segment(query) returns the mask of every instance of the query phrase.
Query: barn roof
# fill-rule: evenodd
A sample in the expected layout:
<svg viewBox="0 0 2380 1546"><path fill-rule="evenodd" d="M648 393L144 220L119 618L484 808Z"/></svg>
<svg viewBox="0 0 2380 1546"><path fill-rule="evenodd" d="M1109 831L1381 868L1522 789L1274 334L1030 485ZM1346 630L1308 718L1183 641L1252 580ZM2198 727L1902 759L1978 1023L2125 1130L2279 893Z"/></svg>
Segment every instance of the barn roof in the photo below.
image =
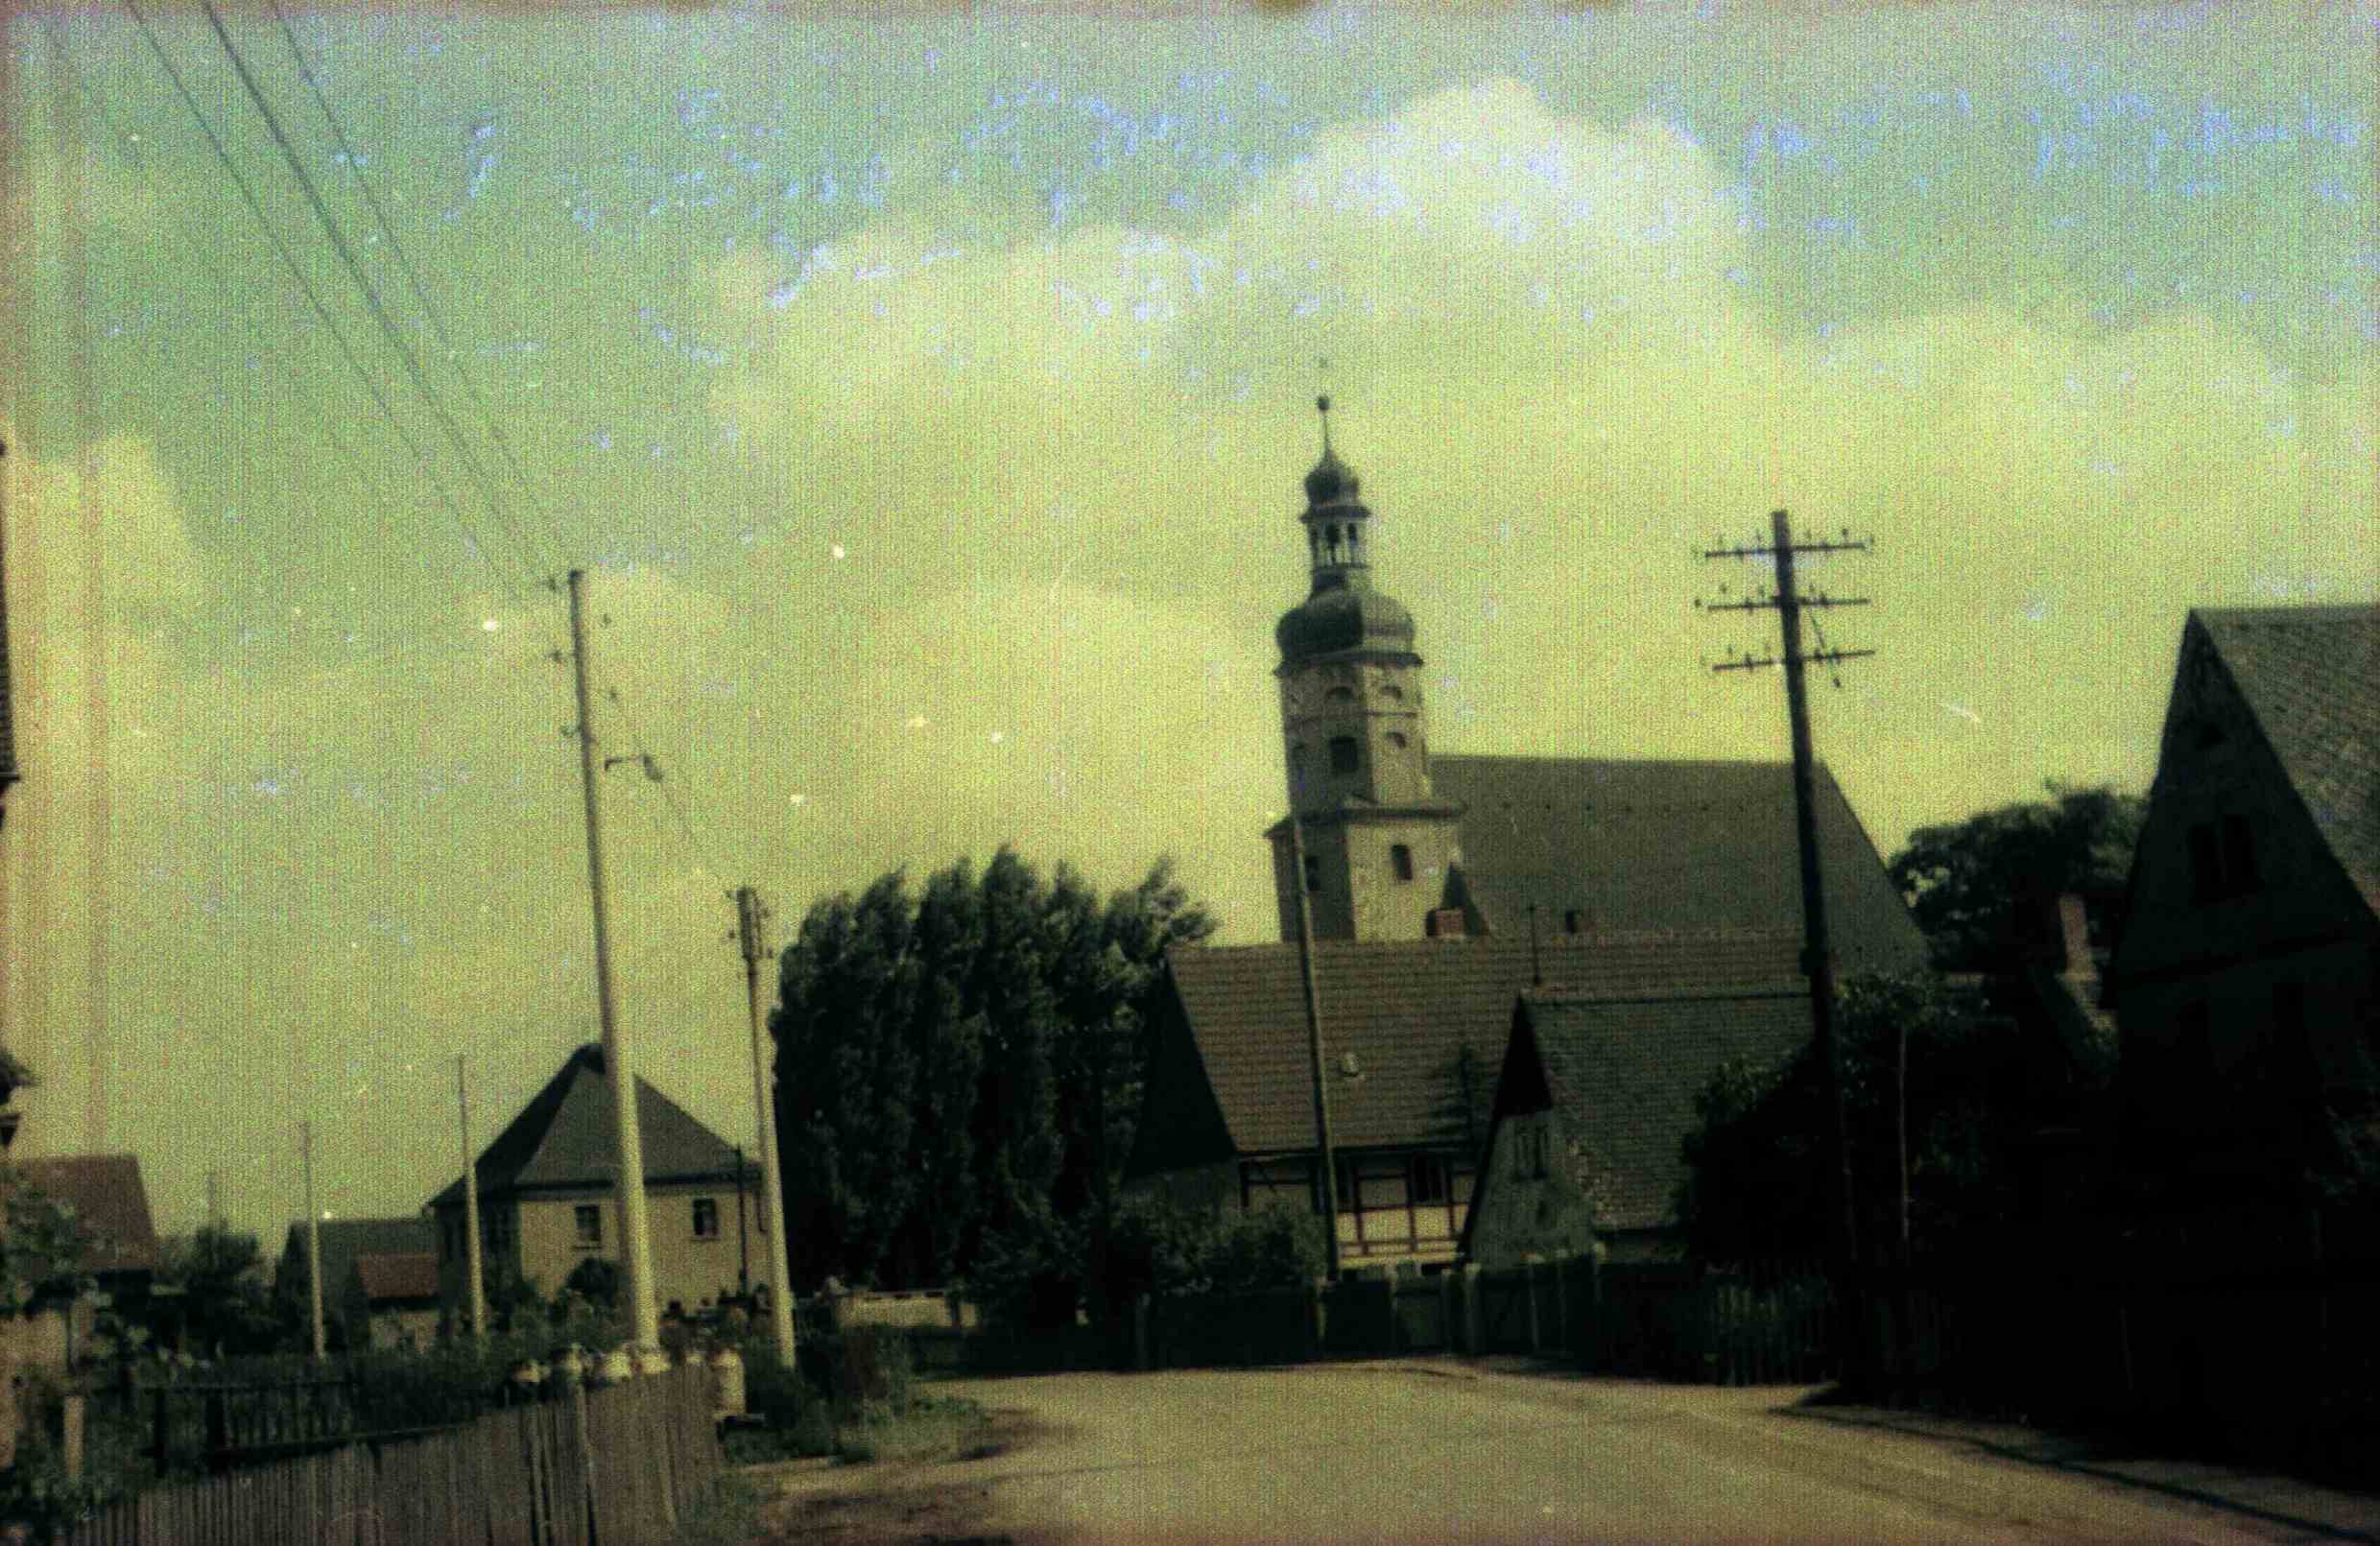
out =
<svg viewBox="0 0 2380 1546"><path fill-rule="evenodd" d="M1534 1058L1566 1138L1581 1146L1581 1177L1596 1202L1598 1229L1631 1230L1667 1227L1674 1221L1674 1199L1685 1174L1681 1144L1697 1121L1696 1101L1724 1062L1741 1058L1764 1062L1788 1057L1809 1042L1813 1024L1806 982L1783 980L1658 998L1639 995L1523 995L1513 1015L1512 1059Z"/></svg>
<svg viewBox="0 0 2380 1546"><path fill-rule="evenodd" d="M376 1303L399 1300L434 1299L439 1296L438 1260L435 1251L407 1251L403 1252L366 1252L355 1255L352 1268L368 1300Z"/></svg>
<svg viewBox="0 0 2380 1546"><path fill-rule="evenodd" d="M1476 1108L1484 1113L1511 1025L1514 1000L1540 968L1546 984L1571 991L1655 998L1701 994L1794 979L1800 946L1797 931L1549 935L1534 956L1527 937L1384 942L1319 941L1314 952L1335 1144L1352 1148L1464 1142L1464 1054L1468 1048ZM1211 1089L1232 1150L1242 1154L1301 1151L1314 1146L1313 1087L1297 947L1275 945L1183 948L1169 955L1170 978L1198 1066ZM1135 1154L1135 1174L1169 1168L1178 1156Z"/></svg>
<svg viewBox="0 0 2380 1546"><path fill-rule="evenodd" d="M84 1264L90 1272L155 1272L160 1265L160 1249L136 1155L117 1154L30 1157L12 1160L9 1167L19 1183L72 1205L80 1227L92 1245Z"/></svg>
<svg viewBox="0 0 2380 1546"><path fill-rule="evenodd" d="M601 1047L591 1043L579 1047L476 1160L477 1182L483 1198L509 1191L565 1190L613 1186L617 1175L615 1101ZM737 1178L738 1167L734 1149L640 1077L636 1081L637 1115L647 1183ZM432 1199L432 1206L461 1205L464 1194L461 1176Z"/></svg>
<svg viewBox="0 0 2380 1546"><path fill-rule="evenodd" d="M1802 918L1792 769L1790 762L1581 759L1436 755L1430 761L1433 793L1462 805L1460 881L1495 934L1524 933L1532 902L1550 928L1577 910L1585 928L1618 930L1799 930ZM1844 969L1916 970L1927 963L1925 941L1886 872L1881 857L1828 770L1821 763L1815 780L1817 828L1833 948Z"/></svg>
<svg viewBox="0 0 2380 1546"><path fill-rule="evenodd" d="M2375 916L2380 916L2380 607L2367 606L2199 609L2191 614L2204 630L2334 856Z"/></svg>
<svg viewBox="0 0 2380 1546"><path fill-rule="evenodd" d="M328 1292L340 1292L358 1258L369 1254L430 1252L435 1255L437 1235L428 1218L416 1216L324 1219L318 1225L323 1283ZM290 1224L277 1272L301 1275L305 1270L306 1247L305 1223L302 1219Z"/></svg>

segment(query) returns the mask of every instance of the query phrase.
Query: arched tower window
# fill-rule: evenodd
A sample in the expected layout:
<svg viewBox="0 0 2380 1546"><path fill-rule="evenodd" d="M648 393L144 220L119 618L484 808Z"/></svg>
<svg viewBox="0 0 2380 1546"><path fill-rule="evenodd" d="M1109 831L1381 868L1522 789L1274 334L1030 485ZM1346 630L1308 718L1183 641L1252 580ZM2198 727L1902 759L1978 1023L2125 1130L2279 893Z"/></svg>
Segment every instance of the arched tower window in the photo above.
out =
<svg viewBox="0 0 2380 1546"><path fill-rule="evenodd" d="M1408 745L1408 738L1400 732L1391 731L1386 734L1386 742L1392 749L1403 750Z"/></svg>
<svg viewBox="0 0 2380 1546"><path fill-rule="evenodd" d="M1360 772L1361 763L1360 747L1356 738L1349 736L1332 737L1329 743L1331 773L1343 774Z"/></svg>
<svg viewBox="0 0 2380 1546"><path fill-rule="evenodd" d="M1403 702L1404 695L1400 687L1392 683L1382 683L1378 689L1380 697L1386 702Z"/></svg>

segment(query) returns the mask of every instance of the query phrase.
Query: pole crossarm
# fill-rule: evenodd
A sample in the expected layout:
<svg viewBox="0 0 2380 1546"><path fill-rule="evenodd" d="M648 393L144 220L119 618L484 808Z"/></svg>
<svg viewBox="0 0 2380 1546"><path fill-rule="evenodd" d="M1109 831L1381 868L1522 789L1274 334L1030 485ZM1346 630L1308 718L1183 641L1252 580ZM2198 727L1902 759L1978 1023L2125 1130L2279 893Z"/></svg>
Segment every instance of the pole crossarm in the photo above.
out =
<svg viewBox="0 0 2380 1546"><path fill-rule="evenodd" d="M1715 673L1732 671L1765 669L1789 663L1787 657L1773 655L1756 658L1748 656L1738 660L1714 663L1708 668ZM1837 650L1806 653L1791 658L1800 663L1829 663L1874 655L1876 651L1864 649L1849 651Z"/></svg>

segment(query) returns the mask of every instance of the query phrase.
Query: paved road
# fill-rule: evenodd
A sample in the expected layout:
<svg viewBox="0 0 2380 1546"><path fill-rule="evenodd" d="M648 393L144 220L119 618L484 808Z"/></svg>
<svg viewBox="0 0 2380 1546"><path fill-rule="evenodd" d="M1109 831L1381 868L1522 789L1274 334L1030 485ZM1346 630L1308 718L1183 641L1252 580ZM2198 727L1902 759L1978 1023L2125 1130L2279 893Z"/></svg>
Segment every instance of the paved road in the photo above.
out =
<svg viewBox="0 0 2380 1546"><path fill-rule="evenodd" d="M909 1476L902 1485L965 1497L969 1526L1022 1541L1370 1542L1639 1540L1700 1541L2248 1541L2380 1538L2318 1528L2290 1513L2222 1508L2161 1489L1999 1458L1973 1445L1823 1420L1792 1410L1802 1391L1667 1387L1453 1362L1321 1366L1268 1370L1050 1376L940 1386L1036 1424L1040 1437L1001 1455ZM874 1486L848 1470L811 1477L804 1490Z"/></svg>

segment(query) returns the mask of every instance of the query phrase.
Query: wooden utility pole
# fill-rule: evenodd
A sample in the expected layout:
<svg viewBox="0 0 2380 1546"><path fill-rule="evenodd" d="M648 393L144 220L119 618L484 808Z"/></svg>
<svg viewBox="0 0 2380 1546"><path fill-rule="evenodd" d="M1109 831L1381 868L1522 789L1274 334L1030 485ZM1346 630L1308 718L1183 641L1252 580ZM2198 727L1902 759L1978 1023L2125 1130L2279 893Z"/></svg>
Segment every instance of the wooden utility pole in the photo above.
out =
<svg viewBox="0 0 2380 1546"><path fill-rule="evenodd" d="M1775 594L1727 602L1696 604L1706 610L1775 609L1780 615L1782 646L1779 655L1756 659L1749 655L1713 665L1713 671L1753 670L1782 664L1785 674L1793 754L1793 782L1805 939L1802 965L1810 987L1814 1050L1825 1077L1838 1192L1835 1226L1837 1255L1841 1271L1856 1273L1859 1261L1857 1216L1841 1061L1833 1032L1835 987L1815 818L1815 764L1803 670L1812 661L1830 663L1873 654L1873 651L1801 651L1800 625L1804 608L1867 605L1867 599L1800 594L1796 584L1796 554L1868 550L1868 542L1848 540L1794 544L1787 511L1778 509L1772 515L1772 545L1705 550L1703 559L1771 558L1777 575Z"/></svg>
<svg viewBox="0 0 2380 1546"><path fill-rule="evenodd" d="M475 1158L470 1146L467 1094L464 1055L456 1056L464 1180L465 1268L468 1282L467 1300L473 1338L484 1340L488 1331Z"/></svg>
<svg viewBox="0 0 2380 1546"><path fill-rule="evenodd" d="M210 1229L220 1229L222 1225L220 1205L220 1169L210 1169L207 1173L206 1223Z"/></svg>
<svg viewBox="0 0 2380 1546"><path fill-rule="evenodd" d="M319 1230L320 1213L315 1193L310 1122L300 1122L301 1158L305 1198L312 1358L318 1365L326 1359L326 1342Z"/></svg>
<svg viewBox="0 0 2380 1546"><path fill-rule="evenodd" d="M765 954L761 932L763 910L753 889L746 885L736 892L741 948L746 966L751 1053L763 1186L763 1223L768 1234L764 1255L770 1290L771 1329L776 1351L785 1368L793 1368L796 1350L788 1260L791 1246L786 1234L782 1194L780 1154L765 1044L759 971Z"/></svg>
<svg viewBox="0 0 2380 1546"><path fill-rule="evenodd" d="M606 876L602 850L583 615L584 570L569 571L569 597L586 837L591 888L599 1011L605 1065L613 1090L616 1125L617 1201L621 1223L623 1266L634 1344L640 1352L659 1348L657 1314L653 1290L641 1140L629 1040L617 1018L608 936Z"/></svg>
<svg viewBox="0 0 2380 1546"><path fill-rule="evenodd" d="M1340 1273L1341 1262L1337 1226L1339 1209L1318 983L1314 956L1313 926L1301 818L1293 810L1289 819L1292 843L1291 883L1297 900L1299 958L1304 995L1313 1089L1315 1130L1318 1148L1327 1276L1335 1282Z"/></svg>

